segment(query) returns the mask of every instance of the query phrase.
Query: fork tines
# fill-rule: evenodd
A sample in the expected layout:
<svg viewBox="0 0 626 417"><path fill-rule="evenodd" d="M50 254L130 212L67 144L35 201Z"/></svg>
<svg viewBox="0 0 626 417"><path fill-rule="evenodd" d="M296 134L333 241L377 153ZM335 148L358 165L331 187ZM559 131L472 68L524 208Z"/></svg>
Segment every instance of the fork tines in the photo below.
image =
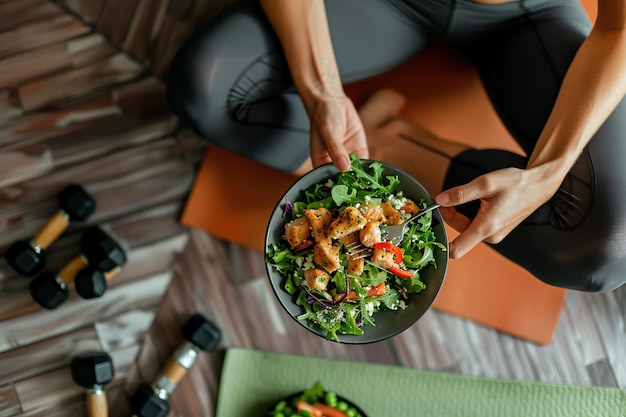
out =
<svg viewBox="0 0 626 417"><path fill-rule="evenodd" d="M359 259L367 257L372 254L372 249L363 245L363 244L358 241L354 241L346 245L345 246L347 252L351 259Z"/></svg>

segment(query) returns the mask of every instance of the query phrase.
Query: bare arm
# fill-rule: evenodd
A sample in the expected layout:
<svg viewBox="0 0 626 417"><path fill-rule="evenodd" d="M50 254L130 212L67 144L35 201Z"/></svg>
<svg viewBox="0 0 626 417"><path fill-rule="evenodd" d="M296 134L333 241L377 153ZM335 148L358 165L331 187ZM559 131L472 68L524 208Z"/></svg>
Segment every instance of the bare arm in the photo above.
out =
<svg viewBox="0 0 626 417"><path fill-rule="evenodd" d="M348 152L355 152L362 157L368 156L364 132L353 104L345 95L336 62L327 21L324 0L261 0L261 4L283 47L293 80L311 120L311 156L314 167L332 161L342 171L349 167Z"/></svg>
<svg viewBox="0 0 626 417"><path fill-rule="evenodd" d="M311 107L314 100L325 95L338 95L343 94L343 88L341 84L327 23L324 1L319 0L261 0L261 4L268 18L279 38L285 52L295 84L307 108Z"/></svg>
<svg viewBox="0 0 626 417"><path fill-rule="evenodd" d="M581 46L567 73L551 115L531 156L528 168L546 166L548 172L554 172L556 176L562 178L571 167L593 135L614 109L626 93L626 3L622 0L600 0L596 23L589 37Z"/></svg>
<svg viewBox="0 0 626 417"><path fill-rule="evenodd" d="M449 224L461 233L450 246L451 257L459 258L480 242L498 243L536 209L552 197L568 172L598 129L626 94L626 2L622 0L598 0L598 16L592 32L579 49L566 75L553 109L525 170L509 168L484 175L465 185L446 190L437 196L437 201L445 207L444 214ZM481 200L481 207L475 219L471 221L457 212L452 207L472 200Z"/></svg>

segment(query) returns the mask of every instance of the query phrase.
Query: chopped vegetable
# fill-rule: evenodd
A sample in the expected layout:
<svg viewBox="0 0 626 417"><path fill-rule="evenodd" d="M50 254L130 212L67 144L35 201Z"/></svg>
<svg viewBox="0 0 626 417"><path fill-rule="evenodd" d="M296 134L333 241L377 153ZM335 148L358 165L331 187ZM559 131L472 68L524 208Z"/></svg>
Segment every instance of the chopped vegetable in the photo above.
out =
<svg viewBox="0 0 626 417"><path fill-rule="evenodd" d="M386 293L386 286L384 282L383 282L369 289L366 296L367 298L371 298L381 296ZM338 294L336 298L337 301L355 301L361 298L355 291L351 291L347 293Z"/></svg>
<svg viewBox="0 0 626 417"><path fill-rule="evenodd" d="M401 269L397 267L393 266L388 268L389 271L395 275L401 278L408 279L412 278L415 274L410 271Z"/></svg>
<svg viewBox="0 0 626 417"><path fill-rule="evenodd" d="M362 413L356 406L337 396L336 392L330 391L326 391L320 383L317 382L308 389L300 393L279 401L266 413L266 417L363 417Z"/></svg>
<svg viewBox="0 0 626 417"><path fill-rule="evenodd" d="M395 255L395 262L397 263L401 263L403 259L403 257L402 250L392 243L387 241L382 241L384 242L379 242L374 244L374 249L382 249L392 253Z"/></svg>

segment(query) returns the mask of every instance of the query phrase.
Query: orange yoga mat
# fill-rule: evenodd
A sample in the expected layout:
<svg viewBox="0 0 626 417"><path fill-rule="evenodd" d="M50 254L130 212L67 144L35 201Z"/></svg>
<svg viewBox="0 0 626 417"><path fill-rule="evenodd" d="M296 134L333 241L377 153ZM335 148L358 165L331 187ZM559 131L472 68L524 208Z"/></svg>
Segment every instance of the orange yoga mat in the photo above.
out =
<svg viewBox="0 0 626 417"><path fill-rule="evenodd" d="M400 116L427 128L441 137L469 144L476 148L495 147L520 151L495 114L472 68L462 59L441 48L433 48L397 68L373 78L347 86L347 92L357 105L378 88L393 88L408 96L407 105ZM481 244L460 260L451 260L444 285L434 305L435 309L466 318L509 334L541 344L550 344L564 302L566 291L542 283L526 271L502 257L486 245ZM203 229L216 236L262 251L265 231L269 215L280 198L296 178L263 166L215 147L209 147L181 220L182 224ZM450 237L456 233L450 230Z"/></svg>
<svg viewBox="0 0 626 417"><path fill-rule="evenodd" d="M452 260L442 289L434 304L434 308L469 319L504 332L542 344L550 343L564 299L564 290L545 285L486 246L482 244L459 261ZM183 224L205 230L217 237L262 251L267 222L274 207L285 191L297 178L271 169L215 147L210 147L206 154L181 219Z"/></svg>

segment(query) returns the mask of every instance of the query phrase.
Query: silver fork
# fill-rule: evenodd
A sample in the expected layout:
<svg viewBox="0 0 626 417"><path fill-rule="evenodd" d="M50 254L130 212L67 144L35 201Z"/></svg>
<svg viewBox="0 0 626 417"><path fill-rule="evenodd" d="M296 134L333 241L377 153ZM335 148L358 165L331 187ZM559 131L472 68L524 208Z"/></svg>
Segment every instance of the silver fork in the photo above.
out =
<svg viewBox="0 0 626 417"><path fill-rule="evenodd" d="M418 218L440 207L435 203L423 209L422 209L402 223L397 225L389 225L386 229L386 240L397 246L402 240L406 231L407 226L412 222ZM368 257L372 252L372 248L366 247L358 240L354 241L345 246L347 252L351 259L358 259Z"/></svg>

